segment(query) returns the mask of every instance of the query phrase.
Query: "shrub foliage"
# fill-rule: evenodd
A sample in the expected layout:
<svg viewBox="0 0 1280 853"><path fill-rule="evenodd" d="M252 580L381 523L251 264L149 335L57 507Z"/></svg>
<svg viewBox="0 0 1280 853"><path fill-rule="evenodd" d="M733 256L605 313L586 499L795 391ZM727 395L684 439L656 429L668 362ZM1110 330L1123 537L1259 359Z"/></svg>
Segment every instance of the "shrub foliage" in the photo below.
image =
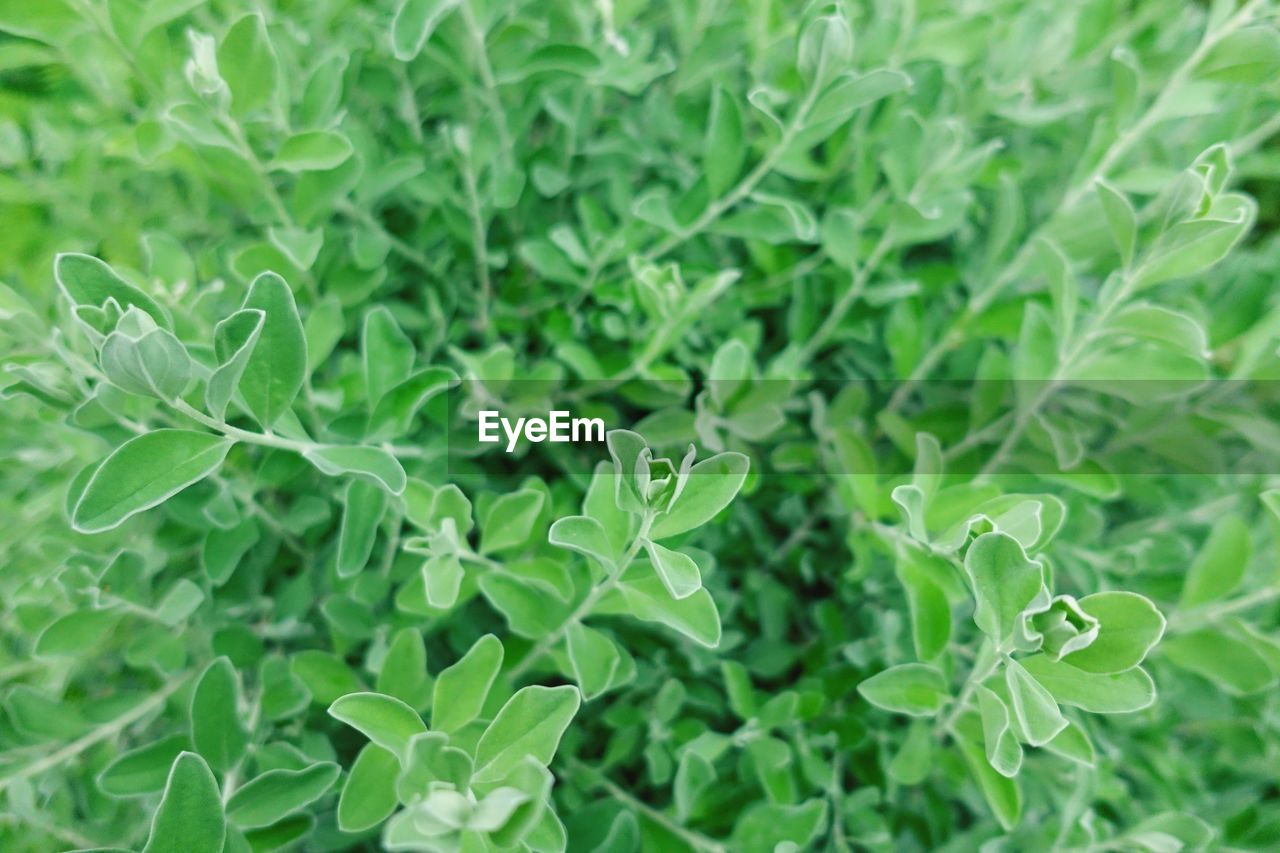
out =
<svg viewBox="0 0 1280 853"><path fill-rule="evenodd" d="M97 848L204 853L278 850L621 851L1277 849L1277 537L1280 533L1280 439L1264 404L1278 369L1275 218L1280 51L1274 4L1260 0L705 2L422 0L0 0L0 326L3 330L0 495L0 848L15 851ZM474 441L478 411L601 417L608 444L481 446Z"/></svg>

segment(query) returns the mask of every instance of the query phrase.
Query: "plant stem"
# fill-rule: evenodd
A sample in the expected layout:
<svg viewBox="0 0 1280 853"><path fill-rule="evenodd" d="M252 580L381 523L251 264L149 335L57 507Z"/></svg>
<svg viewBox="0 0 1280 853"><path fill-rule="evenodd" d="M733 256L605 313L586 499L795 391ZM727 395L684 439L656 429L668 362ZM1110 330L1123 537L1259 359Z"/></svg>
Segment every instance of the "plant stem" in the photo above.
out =
<svg viewBox="0 0 1280 853"><path fill-rule="evenodd" d="M219 123L231 138L239 154L251 167L263 188L264 195L276 218L282 226L294 231L301 230L285 204L270 173L253 148L239 123L224 112L215 116L215 120ZM319 293L317 284L309 269L302 269L302 281L313 301L319 302Z"/></svg>
<svg viewBox="0 0 1280 853"><path fill-rule="evenodd" d="M0 815L0 823L11 824L24 829L29 833L33 829L47 834L74 849L98 849L102 846L86 836L82 835L74 830L60 827L29 814L22 816L14 814Z"/></svg>
<svg viewBox="0 0 1280 853"><path fill-rule="evenodd" d="M575 758L568 758L567 763L575 773L590 777L590 784L607 792L610 796L684 841L696 850L703 850L712 853L725 853L728 848L722 843L678 824L666 814L645 803L611 781L600 771Z"/></svg>
<svg viewBox="0 0 1280 853"><path fill-rule="evenodd" d="M801 350L801 359L807 362L827 341L843 321L846 314L861 296L869 280L892 245L892 228L887 226L865 261L854 274L850 286L835 303L820 326Z"/></svg>
<svg viewBox="0 0 1280 853"><path fill-rule="evenodd" d="M950 732L955 723L968 706L977 687L994 673L1003 657L993 648L989 639L984 639L970 671L952 708L935 728L935 735L944 735Z"/></svg>
<svg viewBox="0 0 1280 853"><path fill-rule="evenodd" d="M1068 381L1077 361L1117 308L1123 304L1130 294L1134 280L1133 275L1128 275L1102 303L1086 325L1074 337L1053 373L1037 394L1025 407L1021 408L997 449L982 467L979 476L985 478L996 471L1021 438L1031 420L1064 382Z"/></svg>
<svg viewBox="0 0 1280 853"><path fill-rule="evenodd" d="M485 33L481 30L468 0L463 0L459 5L459 10L475 50L477 69L483 85L482 91L488 108L494 120L503 154L509 162L513 156L513 143L511 133L506 120L506 114L498 95L498 87L487 52Z"/></svg>
<svg viewBox="0 0 1280 853"><path fill-rule="evenodd" d="M367 211L353 204L347 198L337 201L337 209L346 216L359 222L379 232L388 243L391 249L424 271L429 271L429 263L425 254L419 251L402 239L391 233L386 227Z"/></svg>
<svg viewBox="0 0 1280 853"><path fill-rule="evenodd" d="M162 94L153 81L144 74L134 51L129 49L120 38L108 14L98 8L92 0L74 0L73 4L83 16L89 19L128 66L153 102L163 101Z"/></svg>
<svg viewBox="0 0 1280 853"><path fill-rule="evenodd" d="M594 588L563 622L560 626L537 642L530 650L509 672L509 676L513 681L528 671L534 663L547 654L573 626L579 624L602 598L616 586L642 547L654 522L656 514L651 510L644 515L639 530L614 572L603 582Z"/></svg>
<svg viewBox="0 0 1280 853"><path fill-rule="evenodd" d="M461 171L467 199L467 210L472 229L472 241L478 291L478 308L475 326L478 331L486 334L489 330L491 291L491 283L488 265L487 226L483 218L474 168L468 151L461 158Z"/></svg>
<svg viewBox="0 0 1280 853"><path fill-rule="evenodd" d="M14 782L31 777L61 764L100 742L114 736L158 707L185 684L186 679L180 679L162 688L149 697L114 719L99 726L42 759L0 778L0 792Z"/></svg>
<svg viewBox="0 0 1280 853"><path fill-rule="evenodd" d="M1248 22L1261 0L1250 0L1216 30L1206 33L1197 47L1171 76L1164 87L1140 117L1123 133L1114 140L1088 175L1067 190L1057 206L1028 237L1013 258L996 275L990 285L974 294L967 307L922 357L910 374L894 392L885 408L896 413L911 395L916 385L930 376L942 359L964 339L967 326L979 317L1017 277L1017 273L1030 257L1038 239L1045 235L1056 219L1073 208L1116 163L1134 147L1160 118L1189 76L1212 48L1228 35Z"/></svg>
<svg viewBox="0 0 1280 853"><path fill-rule="evenodd" d="M652 262L703 231L748 195L774 168L803 128L805 121L819 94L818 76L785 128L776 145L769 150L746 176L723 196L709 204L699 217L690 224L678 230L642 255L643 259Z"/></svg>
<svg viewBox="0 0 1280 853"><path fill-rule="evenodd" d="M170 403L176 410L209 428L237 441L302 453L324 446L317 443L294 440L271 434L258 433L240 429L213 418L197 410L180 398Z"/></svg>
<svg viewBox="0 0 1280 853"><path fill-rule="evenodd" d="M1185 631L1203 627L1231 614L1275 601L1280 598L1280 586L1271 586L1225 602L1213 603L1188 610L1175 612L1169 619L1169 630L1174 631Z"/></svg>

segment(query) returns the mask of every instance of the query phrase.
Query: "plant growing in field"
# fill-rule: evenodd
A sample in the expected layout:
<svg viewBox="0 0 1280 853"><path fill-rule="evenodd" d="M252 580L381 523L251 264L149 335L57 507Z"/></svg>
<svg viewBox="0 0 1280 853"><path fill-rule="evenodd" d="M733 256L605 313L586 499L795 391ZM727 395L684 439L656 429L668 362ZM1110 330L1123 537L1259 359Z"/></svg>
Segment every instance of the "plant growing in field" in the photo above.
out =
<svg viewBox="0 0 1280 853"><path fill-rule="evenodd" d="M0 0L0 447L0 849L13 850L249 851L379 849L434 851L1126 850L1275 849L1280 830L1275 796L1280 507L1275 209L1280 31L1268 0L1023 2L598 2L130 0ZM563 444L528 431L500 447L476 440L482 411L521 419L565 411L608 424L607 442Z"/></svg>

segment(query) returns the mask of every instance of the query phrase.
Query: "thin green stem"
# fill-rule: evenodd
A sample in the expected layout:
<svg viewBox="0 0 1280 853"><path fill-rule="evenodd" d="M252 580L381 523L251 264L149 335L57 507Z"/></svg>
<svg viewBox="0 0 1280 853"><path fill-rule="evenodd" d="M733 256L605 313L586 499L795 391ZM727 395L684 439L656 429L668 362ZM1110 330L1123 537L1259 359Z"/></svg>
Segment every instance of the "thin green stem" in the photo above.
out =
<svg viewBox="0 0 1280 853"><path fill-rule="evenodd" d="M112 720L102 724L42 759L25 766L0 778L0 793L16 781L32 777L58 766L82 753L94 745L114 736L164 703L168 698L185 684L186 679L177 679Z"/></svg>
<svg viewBox="0 0 1280 853"><path fill-rule="evenodd" d="M1174 613L1169 620L1169 631L1183 632L1203 627L1235 613L1280 600L1280 586L1272 586L1223 602L1218 602L1187 610Z"/></svg>
<svg viewBox="0 0 1280 853"><path fill-rule="evenodd" d="M302 453L324 446L314 442L293 440L280 436L253 432L237 428L209 416L197 410L180 398L170 403L176 410L207 427L237 441Z"/></svg>
<svg viewBox="0 0 1280 853"><path fill-rule="evenodd" d="M594 588L556 629L539 640L521 660L509 671L509 677L514 681L524 674L559 642L571 628L588 616L599 601L617 585L645 542L657 515L652 511L648 511L643 518L638 532L614 571L606 580Z"/></svg>
<svg viewBox="0 0 1280 853"><path fill-rule="evenodd" d="M952 563L963 572L963 564L956 553L944 550L928 542L921 541L913 538L899 528L873 521L865 522L867 528L878 535L883 539L892 540L905 547L910 547L927 552Z"/></svg>
<svg viewBox="0 0 1280 853"><path fill-rule="evenodd" d="M935 735L944 735L951 732L955 723L967 708L978 686L995 672L1003 657L993 648L989 639L985 639L975 659L974 664L954 704L948 713L935 728Z"/></svg>
<svg viewBox="0 0 1280 853"><path fill-rule="evenodd" d="M1004 460L1021 439L1028 425L1062 384L1070 379L1070 375L1087 348L1118 307L1129 298L1135 278L1129 274L1107 297L1092 316L1087 325L1074 335L1052 376L1026 406L1020 408L1011 427L1006 433L998 448L986 462L979 473L979 477L985 477L997 471Z"/></svg>
<svg viewBox="0 0 1280 853"><path fill-rule="evenodd" d="M491 283L488 264L487 223L484 221L474 168L468 151L462 155L461 171L467 200L467 211L471 225L473 250L478 297L477 316L474 325L478 331L486 334L489 330L491 295Z"/></svg>
<svg viewBox="0 0 1280 853"><path fill-rule="evenodd" d="M459 5L460 13L475 50L477 69L483 86L482 93L487 106L493 117L502 151L509 163L513 157L513 145L512 136L506 120L506 114L498 94L498 88L487 51L485 36L478 23L468 0L464 0Z"/></svg>
<svg viewBox="0 0 1280 853"><path fill-rule="evenodd" d="M1150 130L1165 114L1166 109L1179 93L1189 76L1215 45L1249 21L1262 0L1250 0L1218 29L1206 33L1196 48L1170 77L1165 86L1139 118L1114 140L1087 175L1068 189L1056 207L1028 237L1013 258L995 276L991 284L975 293L965 309L922 357L910 374L896 389L886 407L891 413L900 410L920 382L928 378L947 354L965 339L965 331L1018 277L1017 273L1030 258L1037 241L1061 215L1071 210Z"/></svg>
<svg viewBox="0 0 1280 853"><path fill-rule="evenodd" d="M709 853L725 853L728 849L726 845L709 837L681 825L663 812L640 800L610 780L600 771L575 758L568 758L566 762L575 774L588 777L588 785L601 789L618 801L687 843L696 850L709 851Z"/></svg>
<svg viewBox="0 0 1280 853"><path fill-rule="evenodd" d="M755 188L776 166L804 127L805 121L820 93L819 78L815 77L814 82L784 129L777 143L759 160L754 168L736 185L729 190L721 197L710 203L692 223L677 230L661 242L643 254L645 260L654 261L703 231L752 192Z"/></svg>
<svg viewBox="0 0 1280 853"><path fill-rule="evenodd" d="M108 14L98 8L92 0L74 0L74 4L80 11L83 16L89 19L128 66L151 99L156 102L161 101L163 94L143 72L135 51L129 49L120 38Z"/></svg>
<svg viewBox="0 0 1280 853"><path fill-rule="evenodd" d="M430 271L429 261L425 254L418 250L402 239L393 234L369 212L353 204L347 198L337 201L336 207L344 215L351 219L358 221L374 230L378 231L387 242L391 249L424 271Z"/></svg>
<svg viewBox="0 0 1280 853"><path fill-rule="evenodd" d="M618 53L623 56L628 55L628 48L626 43L619 35L616 28L613 0L594 0L601 17L602 34L606 43Z"/></svg>
<svg viewBox="0 0 1280 853"><path fill-rule="evenodd" d="M14 814L0 815L0 823L11 824L26 829L28 833L33 829L46 834L56 839L74 849L99 849L101 845L88 837L68 828L63 828L28 813L21 816Z"/></svg>
<svg viewBox="0 0 1280 853"><path fill-rule="evenodd" d="M848 311L861 297L869 280L893 244L891 227L887 226L864 263L860 265L854 274L850 286L835 303L820 326L805 344L801 351L801 360L807 362L825 344L843 321Z"/></svg>
<svg viewBox="0 0 1280 853"><path fill-rule="evenodd" d="M237 149L237 153L247 162L263 187L264 195L275 216L282 226L294 231L300 230L296 221L285 204L270 173L253 148L239 123L232 117L223 112L215 115L216 120L231 138ZM303 283L313 300L319 301L318 287L314 278L309 270L302 269Z"/></svg>

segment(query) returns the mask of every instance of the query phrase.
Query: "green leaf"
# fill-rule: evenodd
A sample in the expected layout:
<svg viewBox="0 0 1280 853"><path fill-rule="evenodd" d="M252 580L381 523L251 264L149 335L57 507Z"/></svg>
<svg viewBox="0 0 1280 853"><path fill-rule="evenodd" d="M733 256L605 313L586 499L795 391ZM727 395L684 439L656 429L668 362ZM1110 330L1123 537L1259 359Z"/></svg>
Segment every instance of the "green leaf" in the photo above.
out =
<svg viewBox="0 0 1280 853"><path fill-rule="evenodd" d="M75 32L80 21L80 14L75 7L63 0L51 0L36 7L19 0L6 0L0 7L0 31L53 44L60 44L67 35Z"/></svg>
<svg viewBox="0 0 1280 853"><path fill-rule="evenodd" d="M421 632L417 628L405 627L398 631L392 639L379 671L375 687L377 692L397 698L416 709L424 708L431 699L431 679L427 671L427 655Z"/></svg>
<svg viewBox="0 0 1280 853"><path fill-rule="evenodd" d="M828 804L826 799L813 799L799 804L756 803L749 807L736 822L731 849L745 853L770 853L777 850L798 850L811 849L827 822Z"/></svg>
<svg viewBox="0 0 1280 853"><path fill-rule="evenodd" d="M922 662L934 659L946 649L951 633L951 605L943 590L920 564L915 552L904 548L899 554L896 566L898 577L905 591L911 620L913 645L917 656Z"/></svg>
<svg viewBox="0 0 1280 853"><path fill-rule="evenodd" d="M179 754L190 749L190 738L184 734L176 734L141 746L117 756L98 774L97 783L99 790L108 795L118 797L131 797L161 792L165 786L170 770Z"/></svg>
<svg viewBox="0 0 1280 853"><path fill-rule="evenodd" d="M226 823L217 783L209 767L201 757L189 752L181 752L174 762L159 805L152 820L151 831L142 853L221 853L226 833Z"/></svg>
<svg viewBox="0 0 1280 853"><path fill-rule="evenodd" d="M980 717L987 761L999 774L1013 779L1021 768L1025 756L1012 725L1012 716L1008 706L1002 698L983 685L978 685L975 690Z"/></svg>
<svg viewBox="0 0 1280 853"><path fill-rule="evenodd" d="M1107 322L1104 328L1106 333L1143 339L1166 346L1182 354L1202 359L1209 351L1206 333L1199 323L1190 317L1157 305L1143 302L1135 302L1127 305L1115 313Z"/></svg>
<svg viewBox="0 0 1280 853"><path fill-rule="evenodd" d="M886 768L888 775L898 784L910 786L919 784L927 778L933 767L934 759L935 738L931 726L923 721L914 721L908 729L906 738Z"/></svg>
<svg viewBox="0 0 1280 853"><path fill-rule="evenodd" d="M1011 831L1020 821L1022 814L1022 801L1021 790L1017 781L997 772L986 760L983 749L977 745L981 733L980 723L974 715L966 715L956 722L956 742L996 819L1006 831Z"/></svg>
<svg viewBox="0 0 1280 853"><path fill-rule="evenodd" d="M488 554L516 547L527 542L542 509L544 497L542 492L530 489L523 489L516 492L503 495L494 501L480 522L481 532L480 553Z"/></svg>
<svg viewBox="0 0 1280 853"><path fill-rule="evenodd" d="M217 56L219 72L230 90L232 111L240 117L269 105L276 96L279 84L279 66L262 14L254 12L239 18L229 29L218 47Z"/></svg>
<svg viewBox="0 0 1280 853"><path fill-rule="evenodd" d="M1155 243L1135 273L1134 289L1149 288L1173 279L1190 277L1206 270L1224 258L1252 227L1256 214L1256 203L1244 196L1231 196L1218 217L1191 220L1173 225Z"/></svg>
<svg viewBox="0 0 1280 853"><path fill-rule="evenodd" d="M303 813L294 815L268 827L244 831L244 839L252 850L281 850L297 844L313 832L317 824L317 820L312 814Z"/></svg>
<svg viewBox="0 0 1280 853"><path fill-rule="evenodd" d="M722 196L733 185L740 173L745 160L744 134L742 116L734 97L722 87L717 87L713 92L702 153L703 169L712 198Z"/></svg>
<svg viewBox="0 0 1280 853"><path fill-rule="evenodd" d="M215 586L220 586L228 582L246 555L260 540L260 530L256 520L250 517L229 529L214 528L207 534L201 554L201 561L206 575Z"/></svg>
<svg viewBox="0 0 1280 853"><path fill-rule="evenodd" d="M408 336L402 331L389 310L380 305L366 314L361 338L363 367L365 380L365 391L371 408L375 407L386 393L409 377L415 358L415 350Z"/></svg>
<svg viewBox="0 0 1280 853"><path fill-rule="evenodd" d="M240 378L239 389L250 412L263 428L269 430L289 411L307 376L306 340L292 292L282 278L274 273L264 272L251 282L242 309L259 309L265 315L257 343L249 357Z"/></svg>
<svg viewBox="0 0 1280 853"><path fill-rule="evenodd" d="M169 328L168 314L151 297L119 276L112 268L102 261L88 255L73 253L64 253L56 256L54 264L54 274L60 290L74 305L101 306L110 299L115 301L122 311L134 306L147 313L155 323L164 328Z"/></svg>
<svg viewBox="0 0 1280 853"><path fill-rule="evenodd" d="M1028 558L1019 542L1008 534L993 532L983 534L970 544L964 560L965 570L970 580L976 601L974 620L978 627L1000 647L1006 648L1013 639L1023 613L1044 587L1042 564Z"/></svg>
<svg viewBox="0 0 1280 853"><path fill-rule="evenodd" d="M1274 80L1280 69L1280 35L1274 27L1262 25L1243 28L1229 34L1214 43L1195 70L1195 77L1216 82L1239 84L1260 84Z"/></svg>
<svg viewBox="0 0 1280 853"><path fill-rule="evenodd" d="M860 695L870 703L881 709L913 716L924 717L936 715L949 699L946 680L939 670L926 664L908 663L889 668L861 682L857 688Z"/></svg>
<svg viewBox="0 0 1280 853"><path fill-rule="evenodd" d="M851 117L859 110L884 98L907 89L912 85L912 78L900 70L888 68L876 68L859 75L853 72L846 73L828 87L816 101L808 116L810 125L826 126L842 123ZM799 138L802 143L808 142L810 134L802 132ZM823 138L830 135L825 126L821 132Z"/></svg>
<svg viewBox="0 0 1280 853"><path fill-rule="evenodd" d="M428 603L434 608L447 609L453 607L457 601L465 573L458 555L453 553L432 555L423 565L421 570Z"/></svg>
<svg viewBox="0 0 1280 853"><path fill-rule="evenodd" d="M797 47L796 66L800 75L816 88L821 87L846 69L853 52L853 36L850 26L837 7L831 7L835 12L813 18L803 30Z"/></svg>
<svg viewBox="0 0 1280 853"><path fill-rule="evenodd" d="M628 513L643 513L647 505L639 484L638 472L643 471L647 482L649 453L646 443L640 435L626 430L611 430L605 438L614 466L615 501L618 509Z"/></svg>
<svg viewBox="0 0 1280 853"><path fill-rule="evenodd" d="M623 603L623 609L641 620L661 623L708 648L716 648L719 644L722 633L720 618L714 599L704 588L682 599L673 599L663 583L650 566L638 566L629 570L625 581L618 584L617 592Z"/></svg>
<svg viewBox="0 0 1280 853"><path fill-rule="evenodd" d="M437 675L432 706L431 729L448 733L457 731L475 719L480 713L501 667L504 655L502 643L493 634L486 634L474 643L464 656Z"/></svg>
<svg viewBox="0 0 1280 853"><path fill-rule="evenodd" d="M268 229L268 239L294 266L302 270L308 270L313 267L324 245L324 230L319 228L309 230L287 227L273 227Z"/></svg>
<svg viewBox="0 0 1280 853"><path fill-rule="evenodd" d="M407 484L407 478L403 466L391 453L376 447L350 445L317 445L304 451L303 456L323 473L330 476L355 475L377 483L393 496L402 494Z"/></svg>
<svg viewBox="0 0 1280 853"><path fill-rule="evenodd" d="M391 35L392 51L395 58L403 62L408 62L417 57L435 29L448 14L459 5L460 0L403 0L399 3L391 25Z"/></svg>
<svg viewBox="0 0 1280 853"><path fill-rule="evenodd" d="M330 295L311 306L304 324L304 334L308 359L308 371L313 370L326 360L343 337L344 331L344 321L341 302L334 296Z"/></svg>
<svg viewBox="0 0 1280 853"><path fill-rule="evenodd" d="M380 399L370 417L366 440L380 440L402 436L411 431L421 409L437 395L456 384L458 376L448 368L431 367L415 372L402 382L391 389Z"/></svg>
<svg viewBox="0 0 1280 853"><path fill-rule="evenodd" d="M251 828L268 826L302 809L328 792L340 774L340 766L331 762L320 762L300 770L280 769L270 770L254 778L235 791L226 804L227 817L240 828Z"/></svg>
<svg viewBox="0 0 1280 853"><path fill-rule="evenodd" d="M431 789L434 783L445 783L459 790L467 790L470 786L472 770L472 760L466 751L448 745L448 736L441 732L426 732L414 736L410 741L408 755L401 763L403 767L396 782L396 790L403 801L413 801Z"/></svg>
<svg viewBox="0 0 1280 853"><path fill-rule="evenodd" d="M716 773L711 763L696 751L688 750L681 755L674 781L673 792L677 819L684 824L696 807L701 794L712 786L716 779Z"/></svg>
<svg viewBox="0 0 1280 853"><path fill-rule="evenodd" d="M169 589L155 607L155 618L164 625L175 626L187 620L198 608L205 598L204 591L187 578L180 578Z"/></svg>
<svg viewBox="0 0 1280 853"><path fill-rule="evenodd" d="M394 753L402 758L406 755L409 741L414 735L428 730L416 712L400 700L377 693L361 692L342 696L330 705L327 713L359 731L379 746Z"/></svg>
<svg viewBox="0 0 1280 853"><path fill-rule="evenodd" d="M1041 650L1054 660L1061 660L1064 656L1089 647L1097 638L1101 626L1097 618L1084 611L1072 596L1063 595L1054 597L1047 610L1035 614L1032 619L1032 631L1042 635Z"/></svg>
<svg viewBox="0 0 1280 853"><path fill-rule="evenodd" d="M79 610L60 617L43 630L35 641L34 653L43 657L74 656L98 651L120 619L119 614L109 610Z"/></svg>
<svg viewBox="0 0 1280 853"><path fill-rule="evenodd" d="M574 678L578 684L584 700L590 701L608 690L621 663L621 656L614 642L602 633L576 622L570 625L566 633L566 646Z"/></svg>
<svg viewBox="0 0 1280 853"><path fill-rule="evenodd" d="M607 534L598 520L588 516L572 516L559 519L551 525L548 534L548 540L551 544L595 558L608 568L614 567L614 549Z"/></svg>
<svg viewBox="0 0 1280 853"><path fill-rule="evenodd" d="M1057 702L1101 714L1128 713L1149 707L1156 699L1156 688L1149 675L1140 668L1133 668L1121 673L1103 675L1083 671L1065 662L1056 662L1043 655L1035 655L1021 660L1021 664L1034 679L1046 688Z"/></svg>
<svg viewBox="0 0 1280 853"><path fill-rule="evenodd" d="M1096 753L1092 743L1085 731L1074 723L1069 722L1068 726L1051 741L1043 746L1046 750L1083 766L1092 767L1096 766Z"/></svg>
<svg viewBox="0 0 1280 853"><path fill-rule="evenodd" d="M1184 583L1180 606L1184 608L1194 607L1223 598L1238 587L1244 576L1252 551L1249 527L1238 515L1227 514L1220 517L1215 523L1207 539L1189 568Z"/></svg>
<svg viewBox="0 0 1280 853"><path fill-rule="evenodd" d="M193 692L190 709L192 743L196 751L217 771L226 772L235 766L245 754L249 745L250 733L244 726L244 717L239 706L240 688L235 668L229 659L224 656L216 659L204 670Z"/></svg>
<svg viewBox="0 0 1280 853"><path fill-rule="evenodd" d="M1103 214L1112 238L1120 254L1123 265L1128 268L1134 256L1138 224L1137 215L1128 199L1118 190L1100 178L1095 185L1102 208Z"/></svg>
<svg viewBox="0 0 1280 853"><path fill-rule="evenodd" d="M397 808L396 780L400 770L399 760L395 754L371 742L365 746L356 758L340 795L337 811L338 827L344 832L355 833L370 829L382 823Z"/></svg>
<svg viewBox="0 0 1280 853"><path fill-rule="evenodd" d="M580 703L580 692L572 686L544 687L535 685L522 688L503 706L478 741L475 754L476 769L474 779L475 783L492 782L502 779L528 756L544 766L550 763L558 747L561 737L578 710Z"/></svg>
<svg viewBox="0 0 1280 853"><path fill-rule="evenodd" d="M566 616L556 604L557 598L556 590L549 584L541 580L523 578L499 572L486 572L479 577L479 585L482 593L489 602L507 621L510 631L515 635L531 639L536 639L556 630L561 624L558 620Z"/></svg>
<svg viewBox="0 0 1280 853"><path fill-rule="evenodd" d="M205 404L208 411L215 419L223 420L229 403L233 397L259 339L266 317L265 312L257 309L246 309L235 312L214 327L214 348L219 364L211 374L206 386Z"/></svg>
<svg viewBox="0 0 1280 853"><path fill-rule="evenodd" d="M339 533L336 569L339 577L345 578L354 576L364 569L371 555L379 526L387 507L387 493L378 485L366 479L355 479L349 482L343 496L343 514Z"/></svg>
<svg viewBox="0 0 1280 853"><path fill-rule="evenodd" d="M701 576L697 565L693 558L681 552L669 549L657 543L645 540L644 546L650 558L651 565L671 597L677 600L687 598L701 589Z"/></svg>
<svg viewBox="0 0 1280 853"><path fill-rule="evenodd" d="M1166 620L1149 599L1134 593L1114 591L1091 594L1080 600L1079 605L1082 610L1099 621L1099 634L1088 647L1062 657L1065 662L1085 671L1103 674L1123 672L1139 665L1164 634Z"/></svg>
<svg viewBox="0 0 1280 853"><path fill-rule="evenodd" d="M353 147L347 137L335 131L323 130L313 130L295 134L286 139L271 162L271 168L294 173L333 169L343 164L353 153Z"/></svg>
<svg viewBox="0 0 1280 853"><path fill-rule="evenodd" d="M1234 695L1246 695L1257 692L1274 684L1276 677L1264 656L1250 643L1214 629L1203 629L1167 638L1161 645L1162 654L1178 666L1205 678Z"/></svg>
<svg viewBox="0 0 1280 853"><path fill-rule="evenodd" d="M88 482L72 513L72 526L81 533L99 533L116 527L133 515L159 505L182 490L216 471L221 465L233 443L230 439L212 434L180 429L162 429L140 435L120 446L102 462Z"/></svg>
<svg viewBox="0 0 1280 853"><path fill-rule="evenodd" d="M364 686L354 672L338 657L330 653L315 649L307 649L293 656L290 667L293 674L301 681L317 704L328 705L345 695L363 690Z"/></svg>
<svg viewBox="0 0 1280 853"><path fill-rule="evenodd" d="M650 537L655 541L677 535L700 526L713 518L731 502L743 485L749 468L749 458L739 453L721 453L693 465L687 473L683 489L675 498L666 513L660 515L650 531Z"/></svg>
<svg viewBox="0 0 1280 853"><path fill-rule="evenodd" d="M1067 721L1062 715L1052 694L1036 680L1017 661L1009 660L1005 664L1006 682L1015 716L1028 743L1034 746L1041 746L1053 740L1067 725Z"/></svg>
<svg viewBox="0 0 1280 853"><path fill-rule="evenodd" d="M164 329L153 327L148 331L134 336L118 328L103 343L99 358L104 374L117 387L134 394L156 397L169 402L175 401L185 390L190 381L192 370L191 360L185 348L172 333ZM129 314L119 325L124 326Z"/></svg>

